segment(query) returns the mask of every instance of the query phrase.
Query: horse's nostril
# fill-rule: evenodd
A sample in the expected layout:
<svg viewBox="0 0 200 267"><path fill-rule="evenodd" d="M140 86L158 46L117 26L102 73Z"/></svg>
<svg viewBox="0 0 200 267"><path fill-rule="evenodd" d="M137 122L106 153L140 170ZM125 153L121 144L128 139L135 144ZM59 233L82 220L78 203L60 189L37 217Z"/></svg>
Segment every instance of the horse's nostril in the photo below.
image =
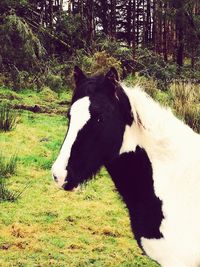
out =
<svg viewBox="0 0 200 267"><path fill-rule="evenodd" d="M58 182L58 178L53 174L53 179L54 177L55 182Z"/></svg>

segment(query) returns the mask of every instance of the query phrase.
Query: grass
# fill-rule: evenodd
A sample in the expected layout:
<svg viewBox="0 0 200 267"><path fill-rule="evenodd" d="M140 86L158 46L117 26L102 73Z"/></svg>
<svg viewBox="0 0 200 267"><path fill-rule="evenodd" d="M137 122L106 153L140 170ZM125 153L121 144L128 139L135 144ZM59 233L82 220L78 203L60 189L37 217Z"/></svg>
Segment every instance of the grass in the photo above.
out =
<svg viewBox="0 0 200 267"><path fill-rule="evenodd" d="M188 83L183 83L178 82L180 83L173 83L170 88L170 91L172 95L173 99L173 107L179 117L183 118L186 123L197 132L199 132L200 134L200 86Z"/></svg>
<svg viewBox="0 0 200 267"><path fill-rule="evenodd" d="M6 177L11 175L15 173L17 168L17 159L18 159L16 155L13 155L9 158L11 159L6 159L6 157L2 154L0 154L0 175Z"/></svg>
<svg viewBox="0 0 200 267"><path fill-rule="evenodd" d="M127 267L157 267L155 263L145 256L143 256L134 239L130 227L128 213L116 191L113 184L104 168L96 178L76 192L66 192L58 189L52 180L50 170L51 166L57 155L66 132L67 123L65 117L60 115L36 114L26 111L21 114L20 121L12 132L0 133L1 152L9 157L18 151L18 164L17 173L12 174L8 181L9 190L18 191L28 186L21 197L15 202L4 202L0 204L0 267L17 266L29 267L36 266L53 266L57 267L62 266L82 267L87 266L104 267L108 266Z"/></svg>
<svg viewBox="0 0 200 267"><path fill-rule="evenodd" d="M5 105L0 105L0 130L7 132L8 131L13 130L16 125L17 120L17 116L16 112L14 112L10 106L3 104Z"/></svg>
<svg viewBox="0 0 200 267"><path fill-rule="evenodd" d="M8 177L16 173L17 165L17 157L16 155L10 156L12 157L8 160L6 160L6 157L1 154L0 155L0 202L5 201L15 201L19 195L19 191L18 193L11 191L7 188L7 183Z"/></svg>

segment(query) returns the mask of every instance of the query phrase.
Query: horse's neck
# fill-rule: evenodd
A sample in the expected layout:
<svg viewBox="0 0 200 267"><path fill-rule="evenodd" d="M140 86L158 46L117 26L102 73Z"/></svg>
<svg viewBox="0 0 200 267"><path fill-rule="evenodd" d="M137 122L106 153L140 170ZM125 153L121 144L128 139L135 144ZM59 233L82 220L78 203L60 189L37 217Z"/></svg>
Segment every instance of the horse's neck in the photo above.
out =
<svg viewBox="0 0 200 267"><path fill-rule="evenodd" d="M151 160L163 160L170 156L171 157L174 150L178 156L179 150L181 154L182 152L181 150L185 144L185 142L195 135L193 131L181 121L174 116L170 110L165 108L161 106L152 99L144 92L139 88L130 89L125 87L125 91L129 99L131 105L134 118L134 124L130 127L127 126L124 136L124 141L122 145L121 152L134 151L134 146L138 145L143 148L144 148Z"/></svg>

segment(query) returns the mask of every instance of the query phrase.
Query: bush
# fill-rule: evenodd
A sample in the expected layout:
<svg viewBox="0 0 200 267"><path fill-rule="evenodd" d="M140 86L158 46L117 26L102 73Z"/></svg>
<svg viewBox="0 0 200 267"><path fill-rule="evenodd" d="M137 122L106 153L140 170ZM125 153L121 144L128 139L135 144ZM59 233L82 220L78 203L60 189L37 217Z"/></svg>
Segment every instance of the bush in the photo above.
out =
<svg viewBox="0 0 200 267"><path fill-rule="evenodd" d="M12 66L17 68L17 70L25 70L29 71L34 68L38 68L38 60L44 55L45 51L41 44L39 39L33 32L29 26L24 20L19 17L15 15L9 15L2 18L3 23L0 27L0 53L2 60L3 65L8 66Z"/></svg>
<svg viewBox="0 0 200 267"><path fill-rule="evenodd" d="M103 50L107 54L115 58L116 60L121 62L122 74L123 78L128 77L126 76L134 71L134 67L133 54L132 48L125 46L119 41L114 40L110 38L104 36L100 36L100 38L96 40L96 48L98 51L103 52Z"/></svg>
<svg viewBox="0 0 200 267"><path fill-rule="evenodd" d="M87 28L86 20L79 14L73 15L75 14L68 14L65 12L63 12L56 21L55 28L55 33L57 37L65 42L68 46L69 47L60 46L59 44L55 47L58 53L63 52L63 54L67 52L68 56L73 53L76 49L86 48L86 44Z"/></svg>
<svg viewBox="0 0 200 267"><path fill-rule="evenodd" d="M59 93L61 90L63 86L63 82L61 77L58 75L52 74L48 74L46 81L46 85L53 91Z"/></svg>
<svg viewBox="0 0 200 267"><path fill-rule="evenodd" d="M98 52L94 54L93 59L94 57L94 62L92 66L91 64L91 72L98 73L104 73L110 69L110 67L115 67L120 75L122 74L122 69L120 61L119 61L115 58L111 56L104 51L100 52Z"/></svg>
<svg viewBox="0 0 200 267"><path fill-rule="evenodd" d="M42 87L41 92L40 90L39 94L42 98L44 101L53 103L54 102L59 99L58 98L58 97L56 93L49 88L50 87L44 86L46 87Z"/></svg>
<svg viewBox="0 0 200 267"><path fill-rule="evenodd" d="M163 58L159 55L147 49L138 49L137 52L137 60L135 68L136 72L137 71L143 76L157 80L157 84L158 88L164 91L168 90L170 83L176 78L177 70L177 66L175 65L166 63Z"/></svg>
<svg viewBox="0 0 200 267"><path fill-rule="evenodd" d="M93 53L95 54L93 55L85 55L83 54L80 56L78 58L77 64L85 71L89 74L103 74L111 68L109 67L115 67L120 75L121 73L122 75L122 67L120 61L119 61L115 58L111 56L104 51L100 52Z"/></svg>
<svg viewBox="0 0 200 267"><path fill-rule="evenodd" d="M16 126L17 120L17 114L13 111L9 105L1 105L0 108L0 130L4 131L6 132L11 130Z"/></svg>

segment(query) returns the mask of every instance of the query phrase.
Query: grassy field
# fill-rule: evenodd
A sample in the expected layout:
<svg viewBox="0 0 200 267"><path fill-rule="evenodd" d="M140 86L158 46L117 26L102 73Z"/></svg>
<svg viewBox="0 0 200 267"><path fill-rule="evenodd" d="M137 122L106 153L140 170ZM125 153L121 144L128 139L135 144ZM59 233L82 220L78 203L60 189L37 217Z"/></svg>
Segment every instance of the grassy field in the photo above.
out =
<svg viewBox="0 0 200 267"><path fill-rule="evenodd" d="M70 97L66 92L58 98L54 93L50 96L46 93L35 94L29 91L19 94L14 93L6 89L0 89L0 95L1 101L7 101L17 104L21 103L29 105L38 104L46 106L49 110L53 107L54 113L44 114L38 114L27 111L20 112L16 129L6 133L0 131L0 145L2 154L9 157L16 153L18 156L17 173L8 178L9 190L21 191L26 187L20 198L15 202L0 202L0 267L14 266L27 267L36 266L40 267L53 266L67 266L82 267L86 266L107 267L115 266L120 267L154 267L159 266L142 254L135 241L131 232L127 210L118 195L111 180L104 169L89 183L76 192L66 192L58 189L52 180L50 171L52 163L56 157L66 132L67 121L64 115L58 115L68 108L63 106L61 111L55 103Z"/></svg>

